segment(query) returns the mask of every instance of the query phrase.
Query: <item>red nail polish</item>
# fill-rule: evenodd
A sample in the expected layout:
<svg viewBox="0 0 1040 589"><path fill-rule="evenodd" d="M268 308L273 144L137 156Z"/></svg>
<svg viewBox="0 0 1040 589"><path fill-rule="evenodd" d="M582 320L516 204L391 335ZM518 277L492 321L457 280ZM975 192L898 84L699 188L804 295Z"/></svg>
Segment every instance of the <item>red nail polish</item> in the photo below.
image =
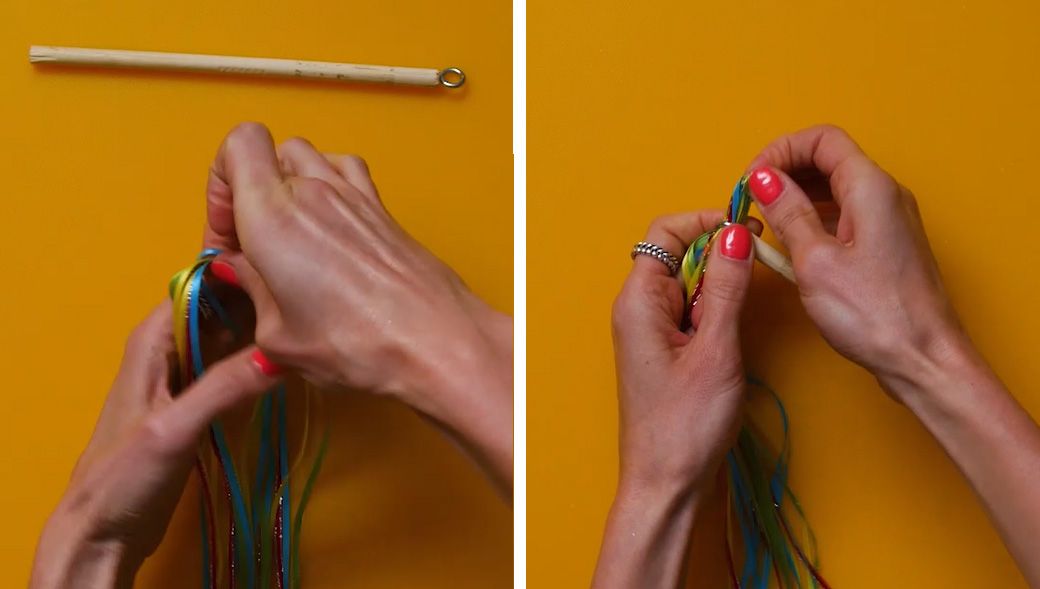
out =
<svg viewBox="0 0 1040 589"><path fill-rule="evenodd" d="M732 259L745 260L750 256L751 250L751 237L750 232L744 225L731 225L724 228L720 237L720 250L723 255Z"/></svg>
<svg viewBox="0 0 1040 589"><path fill-rule="evenodd" d="M266 355L258 348L252 352L251 357L253 361L263 374L273 377L281 374L282 370L279 366L266 357Z"/></svg>
<svg viewBox="0 0 1040 589"><path fill-rule="evenodd" d="M783 192L783 184L779 176L770 167L761 167L754 170L750 175L748 181L749 188L756 199L763 205L769 205Z"/></svg>
<svg viewBox="0 0 1040 589"><path fill-rule="evenodd" d="M214 277L227 284L238 287L240 286L235 269L229 264L225 262L217 260L210 264L210 271Z"/></svg>

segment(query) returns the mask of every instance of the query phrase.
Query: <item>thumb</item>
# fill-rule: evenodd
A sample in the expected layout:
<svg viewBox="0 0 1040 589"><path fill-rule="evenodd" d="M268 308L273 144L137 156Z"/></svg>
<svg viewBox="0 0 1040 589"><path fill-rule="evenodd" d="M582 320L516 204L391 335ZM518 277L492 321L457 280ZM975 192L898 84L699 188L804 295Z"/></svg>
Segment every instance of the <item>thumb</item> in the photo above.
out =
<svg viewBox="0 0 1040 589"><path fill-rule="evenodd" d="M700 300L693 310L691 320L698 332L706 335L710 338L730 331L735 333L752 274L752 252L753 244L750 230L743 225L735 224L723 228L715 238L707 264Z"/></svg>
<svg viewBox="0 0 1040 589"><path fill-rule="evenodd" d="M200 379L185 390L172 402L152 416L149 420L153 430L158 430L157 441L165 453L179 454L193 450L199 436L220 414L247 399L256 396L273 387L278 381L278 373L255 346L249 346L217 363L207 370Z"/></svg>

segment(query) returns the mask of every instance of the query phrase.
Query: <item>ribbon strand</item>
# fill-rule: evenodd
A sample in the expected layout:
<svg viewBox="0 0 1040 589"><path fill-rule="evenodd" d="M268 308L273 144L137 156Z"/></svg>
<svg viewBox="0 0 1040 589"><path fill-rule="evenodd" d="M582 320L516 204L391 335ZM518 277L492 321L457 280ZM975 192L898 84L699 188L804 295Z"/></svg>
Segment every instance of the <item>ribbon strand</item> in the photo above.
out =
<svg viewBox="0 0 1040 589"><path fill-rule="evenodd" d="M207 444L200 444L196 465L200 488L201 586L207 589L234 589L240 584L249 589L299 589L301 582L299 559L299 537L305 509L308 503L326 451L328 431L323 422L321 440L294 506L291 481L293 474L304 461L312 409L310 398L319 396L308 388L303 394L306 402L301 415L302 431L295 457L291 456L289 425L289 397L284 385L279 385L256 401L247 428L228 428L219 420L210 425ZM193 265L177 273L170 281L170 296L173 301L174 337L178 360L176 386L183 389L203 376L208 367L204 353L203 322L210 322L241 343L241 330L205 279L207 268L219 251L205 249ZM220 538L216 521L226 514L227 526ZM255 468L251 473L241 470L241 465L250 464L255 454ZM239 461L231 448L237 445L240 449ZM240 429L245 432L243 436L230 435Z"/></svg>

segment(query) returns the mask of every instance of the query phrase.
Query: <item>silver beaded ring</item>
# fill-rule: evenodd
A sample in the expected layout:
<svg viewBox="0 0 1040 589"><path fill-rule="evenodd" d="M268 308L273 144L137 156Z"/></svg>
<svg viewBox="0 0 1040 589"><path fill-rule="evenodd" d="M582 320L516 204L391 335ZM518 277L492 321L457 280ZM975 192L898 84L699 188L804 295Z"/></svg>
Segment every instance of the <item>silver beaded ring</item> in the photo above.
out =
<svg viewBox="0 0 1040 589"><path fill-rule="evenodd" d="M639 255L646 255L654 258L666 265L669 269L670 273L674 275L678 272L680 265L679 259L660 246L644 241L639 241L633 248L631 254L632 259Z"/></svg>

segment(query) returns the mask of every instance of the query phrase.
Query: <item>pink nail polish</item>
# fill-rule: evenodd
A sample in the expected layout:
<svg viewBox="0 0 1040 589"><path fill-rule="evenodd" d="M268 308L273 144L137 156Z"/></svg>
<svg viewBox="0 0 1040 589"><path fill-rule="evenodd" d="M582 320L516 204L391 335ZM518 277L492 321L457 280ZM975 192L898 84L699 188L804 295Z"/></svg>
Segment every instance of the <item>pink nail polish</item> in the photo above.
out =
<svg viewBox="0 0 1040 589"><path fill-rule="evenodd" d="M213 276L224 283L234 286L241 287L234 267L223 261L218 260L212 262L210 265L210 271Z"/></svg>
<svg viewBox="0 0 1040 589"><path fill-rule="evenodd" d="M725 256L733 259L742 260L746 260L750 256L751 250L751 240L750 231L743 225L736 224L725 227L719 237L720 241L720 252Z"/></svg>
<svg viewBox="0 0 1040 589"><path fill-rule="evenodd" d="M778 198L783 191L783 184L780 178L775 171L768 167L761 167L754 170L750 175L748 181L748 185L754 197L763 205L769 205Z"/></svg>
<svg viewBox="0 0 1040 589"><path fill-rule="evenodd" d="M268 358L258 347L252 352L251 356L252 360L262 373L271 377L276 376L282 373L282 369Z"/></svg>

